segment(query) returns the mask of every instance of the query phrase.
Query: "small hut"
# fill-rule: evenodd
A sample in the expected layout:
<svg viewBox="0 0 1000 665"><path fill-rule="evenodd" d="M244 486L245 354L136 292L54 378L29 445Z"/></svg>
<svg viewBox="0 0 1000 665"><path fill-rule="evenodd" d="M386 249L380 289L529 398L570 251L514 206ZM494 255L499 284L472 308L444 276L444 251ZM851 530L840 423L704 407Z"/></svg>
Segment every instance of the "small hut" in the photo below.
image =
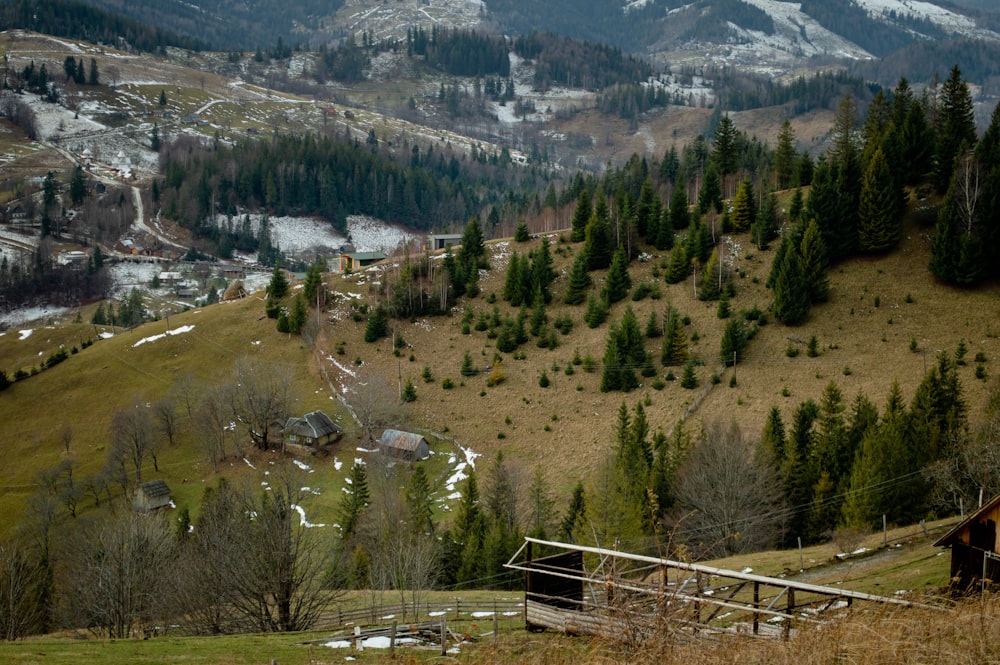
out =
<svg viewBox="0 0 1000 665"><path fill-rule="evenodd" d="M132 506L134 511L145 513L151 512L171 505L170 490L164 480L155 480L143 483L139 486L133 498Z"/></svg>
<svg viewBox="0 0 1000 665"><path fill-rule="evenodd" d="M383 452L397 458L409 461L417 461L425 459L430 456L430 448L427 439L419 434L392 429L385 429L378 442L378 448Z"/></svg>
<svg viewBox="0 0 1000 665"><path fill-rule="evenodd" d="M283 434L286 445L295 445L307 447L315 451L340 439L343 431L326 413L317 410L298 417L289 418L283 428Z"/></svg>
<svg viewBox="0 0 1000 665"><path fill-rule="evenodd" d="M951 546L951 577L953 586L960 590L966 590L985 580L1000 584L1000 543L998 539L997 524L1000 520L1000 495L997 495L935 542L935 546L944 547Z"/></svg>

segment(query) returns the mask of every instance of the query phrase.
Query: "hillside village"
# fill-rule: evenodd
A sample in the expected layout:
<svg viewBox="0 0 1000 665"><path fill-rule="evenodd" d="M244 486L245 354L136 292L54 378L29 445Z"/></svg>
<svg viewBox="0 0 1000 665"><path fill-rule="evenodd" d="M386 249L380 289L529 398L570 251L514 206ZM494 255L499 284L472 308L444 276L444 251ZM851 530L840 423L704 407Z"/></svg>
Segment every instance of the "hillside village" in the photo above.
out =
<svg viewBox="0 0 1000 665"><path fill-rule="evenodd" d="M991 550L979 530L1000 488L994 460L998 348L995 215L1000 117L954 67L941 88L869 91L790 118L763 109L721 113L711 79L660 73L655 84L677 103L630 118L600 110L610 96L570 86L533 90L537 64L511 53L512 102L479 100L480 78L405 77L411 58L375 48L368 79L324 99L283 90L264 78L230 77L228 56L175 50L157 58L20 30L4 32L5 72L26 89L1 91L0 385L7 478L0 505L19 517L0 529L5 589L21 582L6 638L61 631L123 641L180 617L183 635L295 632L330 625L345 607L429 606L435 590L494 589L492 617L526 579L505 566L529 537L720 566L903 599L930 626L954 577L974 586L984 581L930 547L938 538L955 552ZM797 650L808 644L810 615L789 602L783 632ZM57 104L29 88L41 65L67 75ZM686 648L636 637L631 646L650 661ZM115 544L139 570L107 582ZM481 110L448 116L453 86ZM93 71L91 83L72 83L70 60ZM746 617L722 618L723 632L743 632ZM119 599L141 589L147 599L124 611ZM288 59L286 73L314 62L301 53ZM881 578L863 571L883 565L896 570Z"/></svg>

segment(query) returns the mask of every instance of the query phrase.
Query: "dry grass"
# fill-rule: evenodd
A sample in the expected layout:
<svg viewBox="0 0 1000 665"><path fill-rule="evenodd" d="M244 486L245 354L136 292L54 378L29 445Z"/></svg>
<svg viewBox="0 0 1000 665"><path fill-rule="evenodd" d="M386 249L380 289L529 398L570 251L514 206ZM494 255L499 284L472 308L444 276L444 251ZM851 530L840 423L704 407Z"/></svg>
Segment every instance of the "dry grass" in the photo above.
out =
<svg viewBox="0 0 1000 665"><path fill-rule="evenodd" d="M718 351L724 322L716 317L716 303L696 300L690 280L671 287L658 280L663 298L615 304L610 320L619 319L626 306L632 306L643 326L651 310L661 314L669 302L692 319L687 334L697 333L700 339L690 347L705 364L698 369L699 388L692 392L671 381L659 392L647 384L630 394L599 392L600 373L586 374L578 366L571 377L563 373L575 352L602 360L609 324L592 331L582 322L583 308L559 304L564 281L557 281L555 302L547 309L550 319L568 313L575 326L555 350L538 349L532 341L522 347L524 361L504 354L503 366L507 379L501 386L487 388L485 375L460 380L459 367L467 350L477 365L488 366L494 355L493 343L483 332L461 333L462 310L493 311L487 295L501 292L509 252L527 253L532 244L494 247L493 271L482 280L482 296L461 303L452 316L396 325L409 346L396 358L388 341L371 345L362 342L363 324L344 320L327 331L331 344L345 341L347 359L362 358L366 365L388 376L413 380L419 394L410 411L417 424L439 431L446 430L464 443L491 456L499 450L529 467L542 466L555 488L566 491L591 469L610 444L615 415L620 404L647 400L646 411L653 428L671 429L701 390L710 390L686 426L696 433L704 421L735 419L750 436L757 436L772 405L780 406L787 425L800 401L819 398L829 381L838 384L848 405L862 391L881 408L893 381L898 381L908 401L939 350L953 352L961 339L967 340L969 364L958 370L973 422L984 407L989 383L975 378L972 358L981 351L993 362L1000 356L997 285L962 292L937 283L927 271L930 241L927 230L909 226L900 249L887 257L854 259L833 268L830 302L814 308L805 326L793 328L769 322L751 343L746 361L736 369L737 385L728 387L733 370L721 371ZM737 267L746 275L736 279L737 296L730 301L734 313L757 306L766 311L772 297L764 285L774 251L756 252L745 236L736 238L745 246ZM652 280L651 271L666 255L629 266L633 284ZM571 253L555 259L558 272L565 275L579 246L570 246ZM333 287L346 292L364 291L354 276L341 286L335 277ZM806 356L806 340L816 335L821 353L816 359ZM541 389L536 381L541 370L546 369L553 386ZM425 365L430 367L436 382L425 385L419 375ZM457 388L444 391L439 381L450 375ZM801 348L796 359L785 356L789 343ZM501 315L517 313L497 298ZM710 376L717 371L722 382L709 389ZM659 339L646 344L658 359ZM919 352L909 350L913 338L918 342Z"/></svg>

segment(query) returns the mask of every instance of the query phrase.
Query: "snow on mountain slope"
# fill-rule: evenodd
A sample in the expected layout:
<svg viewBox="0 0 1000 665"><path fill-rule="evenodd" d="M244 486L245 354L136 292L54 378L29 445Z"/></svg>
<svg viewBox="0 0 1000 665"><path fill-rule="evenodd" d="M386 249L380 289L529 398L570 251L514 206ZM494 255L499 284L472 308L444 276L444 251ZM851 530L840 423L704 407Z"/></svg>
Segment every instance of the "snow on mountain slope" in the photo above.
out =
<svg viewBox="0 0 1000 665"><path fill-rule="evenodd" d="M773 34L747 29L730 22L733 38L723 44L705 41L694 41L674 48L662 41L654 51L663 50L669 52L661 59L667 63L693 64L699 61L722 62L772 76L794 71L809 60L820 56L852 60L872 59L874 55L847 37L830 31L801 9L801 3L781 0L742 0L771 16L774 27ZM973 18L926 0L852 0L876 21L894 25L913 34L915 40L930 38L913 31L913 20L925 21L950 35L993 41L1000 40L1000 34L978 26ZM703 4L692 3L667 12L675 17L687 11L702 11Z"/></svg>
<svg viewBox="0 0 1000 665"><path fill-rule="evenodd" d="M925 19L949 33L953 33L965 37L992 39L997 39L1000 35L994 32L979 28L974 19L933 3L919 0L855 0L856 4L864 9L872 16L876 18L882 18L894 10L897 15L908 16L914 18Z"/></svg>

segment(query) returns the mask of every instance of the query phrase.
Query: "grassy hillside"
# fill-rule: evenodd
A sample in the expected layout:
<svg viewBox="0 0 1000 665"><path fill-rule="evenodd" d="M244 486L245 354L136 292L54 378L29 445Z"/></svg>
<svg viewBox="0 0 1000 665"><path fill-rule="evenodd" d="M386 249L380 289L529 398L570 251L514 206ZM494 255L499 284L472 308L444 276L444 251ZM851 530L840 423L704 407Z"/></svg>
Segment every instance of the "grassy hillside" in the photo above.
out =
<svg viewBox="0 0 1000 665"><path fill-rule="evenodd" d="M363 341L364 323L351 318L353 302L378 302L376 283L393 281L394 264L347 276L329 275L329 288L340 295L327 310L317 349L276 331L257 298L194 310L103 339L56 366L16 384L0 395L5 412L18 416L0 421L0 438L9 454L0 507L19 512L40 471L73 458L83 474L98 472L106 460L111 412L139 401L153 402L167 394L178 378L190 374L204 390L230 379L237 357L247 354L290 368L293 378L293 412L332 408L348 424L320 371L321 366L350 401L358 372L381 375L393 388L412 380L418 394L400 420L450 436L488 459L500 451L527 472L540 466L562 505L570 489L610 450L614 420L620 404L644 401L651 428L668 431L687 414L686 428L695 435L706 422L735 420L751 438L758 435L769 408L779 405L787 423L801 400L818 399L828 382L836 382L848 402L862 391L881 407L893 381L899 381L907 401L939 351L954 352L962 339L968 347L968 364L958 369L973 424L982 412L998 350L997 286L964 293L938 284L926 270L930 242L926 229L909 227L901 249L883 258L855 259L833 268L830 302L814 308L805 326L790 328L773 322L763 326L751 344L744 364L723 371L718 355L724 321L716 318L717 304L695 299L691 280L671 287L652 275L665 259L655 254L630 265L631 282L656 284L661 297L618 303L612 307L611 323L630 306L643 326L651 312L660 317L669 303L691 318L686 328L694 355L704 363L697 370L698 387L689 391L673 380L657 391L648 382L632 393L600 393L600 371L609 323L590 330L582 320L584 307L560 304L567 271L579 246L555 242L555 299L547 311L550 321L565 313L574 325L555 350L537 348L533 339L513 354L501 354L505 382L489 388L486 374L462 378L460 368L466 351L480 369L494 361L494 342L483 332L461 333L464 311L518 313L498 298L490 305L490 294L500 294L510 253L525 254L538 240L520 244L505 240L489 244L492 270L483 277L480 297L461 301L450 316L391 323L406 345L395 356L391 338L371 345ZM69 317L36 326L29 336L12 329L0 337L0 364L8 373L37 366L60 347L71 348L103 331ZM160 458L161 474L174 489L178 503L194 506L202 485L213 478L197 427L188 426ZM736 237L740 250L733 312L770 305L770 293L764 286L774 251L755 252L746 237ZM194 329L135 347L138 340L186 325ZM973 356L985 354L987 379L976 379ZM575 355L596 360L597 372L571 363ZM812 359L805 354L806 341L817 336L820 355ZM645 342L658 359L660 339ZM552 383L544 389L538 385L543 369ZM350 430L342 450L357 445ZM432 382L422 380L424 367L430 368ZM794 359L786 354L789 346L801 351ZM452 378L454 389L442 388L444 378ZM72 430L68 453L63 432ZM598 290L603 276L595 274Z"/></svg>

